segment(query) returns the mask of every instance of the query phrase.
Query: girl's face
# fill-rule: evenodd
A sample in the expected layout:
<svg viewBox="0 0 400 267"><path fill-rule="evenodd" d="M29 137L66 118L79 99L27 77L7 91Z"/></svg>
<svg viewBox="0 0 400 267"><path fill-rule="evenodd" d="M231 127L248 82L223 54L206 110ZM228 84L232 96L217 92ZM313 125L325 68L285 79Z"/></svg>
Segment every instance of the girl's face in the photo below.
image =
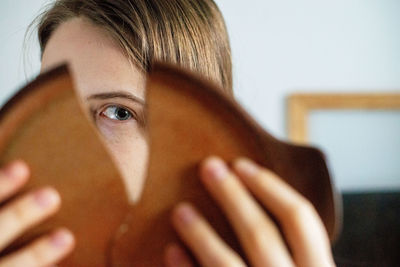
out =
<svg viewBox="0 0 400 267"><path fill-rule="evenodd" d="M51 36L44 51L41 68L41 73L47 69L66 61L68 62L80 97L93 116L96 126L105 139L109 149L119 164L125 178L125 182L131 201L137 200L142 188L147 163L148 151L144 121L145 74L136 67L131 65L118 44L99 28L94 26L82 18L73 18L59 26Z"/></svg>

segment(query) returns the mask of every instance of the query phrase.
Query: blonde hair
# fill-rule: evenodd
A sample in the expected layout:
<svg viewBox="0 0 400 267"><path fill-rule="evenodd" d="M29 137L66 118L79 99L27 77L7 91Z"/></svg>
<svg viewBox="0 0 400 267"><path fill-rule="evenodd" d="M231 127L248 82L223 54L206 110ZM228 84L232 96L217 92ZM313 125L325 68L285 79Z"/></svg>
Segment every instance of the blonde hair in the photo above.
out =
<svg viewBox="0 0 400 267"><path fill-rule="evenodd" d="M42 54L51 35L60 24L72 18L81 16L87 19L95 25L101 27L117 41L131 62L147 73L151 68L152 62L159 61L175 64L193 71L215 82L232 96L232 68L230 46L226 27L222 16L216 4L211 0L56 0L52 5L38 16L33 23L38 20L38 37Z"/></svg>

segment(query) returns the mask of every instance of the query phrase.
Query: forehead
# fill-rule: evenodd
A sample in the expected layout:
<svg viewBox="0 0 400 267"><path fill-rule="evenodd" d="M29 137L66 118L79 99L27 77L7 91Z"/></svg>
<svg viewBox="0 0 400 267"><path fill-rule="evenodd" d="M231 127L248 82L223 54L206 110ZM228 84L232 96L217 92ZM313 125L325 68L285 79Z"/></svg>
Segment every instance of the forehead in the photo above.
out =
<svg viewBox="0 0 400 267"><path fill-rule="evenodd" d="M77 86L80 92L85 95L107 91L117 90L121 90L125 88L134 88L134 93L138 94L142 96L144 87L145 78L143 73L137 68L131 64L118 44L102 29L93 25L89 22L82 18L73 18L61 24L52 34L47 44L43 54L41 72L65 61L69 63Z"/></svg>

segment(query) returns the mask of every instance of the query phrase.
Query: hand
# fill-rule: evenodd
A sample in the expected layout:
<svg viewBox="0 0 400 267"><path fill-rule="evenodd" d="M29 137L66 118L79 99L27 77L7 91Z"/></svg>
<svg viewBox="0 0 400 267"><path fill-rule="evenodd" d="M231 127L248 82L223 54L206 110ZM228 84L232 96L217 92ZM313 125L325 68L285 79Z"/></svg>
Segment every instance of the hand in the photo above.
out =
<svg viewBox="0 0 400 267"><path fill-rule="evenodd" d="M325 229L317 213L311 203L272 172L258 165L246 158L237 159L233 163L232 171L219 157L208 157L201 165L201 180L214 199L221 207L232 226L241 244L251 266L276 266L283 267L290 266L313 267L335 266L332 255L329 240ZM189 203L179 203L172 213L172 223L178 234L202 266L208 267L223 266L245 266L244 260L223 241L200 213ZM195 266L183 249L179 244L171 244L166 248L164 257L166 266L171 267ZM257 199L276 218L282 228L283 237L276 225L256 200ZM288 249L284 241L285 237L292 253Z"/></svg>
<svg viewBox="0 0 400 267"><path fill-rule="evenodd" d="M33 192L30 192L4 205L0 210L0 251L7 247L14 240L28 229L39 223L53 214L59 209L60 203L60 197L56 190L50 187L46 187ZM33 267L38 266L47 266L55 264L59 261L71 251L74 245L74 238L69 230L61 228L51 234L40 237L18 251L12 253L0 258L0 267L25 266ZM0 202L2 202L16 193L26 182L29 176L29 170L27 165L21 161L15 161L4 168L0 170Z"/></svg>

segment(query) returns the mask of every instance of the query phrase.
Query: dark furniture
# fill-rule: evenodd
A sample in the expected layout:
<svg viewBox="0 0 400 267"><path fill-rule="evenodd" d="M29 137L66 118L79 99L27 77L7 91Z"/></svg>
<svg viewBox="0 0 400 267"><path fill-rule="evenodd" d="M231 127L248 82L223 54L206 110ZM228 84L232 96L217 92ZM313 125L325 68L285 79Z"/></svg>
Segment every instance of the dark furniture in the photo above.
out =
<svg viewBox="0 0 400 267"><path fill-rule="evenodd" d="M346 193L343 195L344 217L344 224L341 235L333 248L336 263L338 267L368 266L391 267L396 267L400 266L400 191L395 192L354 193Z"/></svg>

